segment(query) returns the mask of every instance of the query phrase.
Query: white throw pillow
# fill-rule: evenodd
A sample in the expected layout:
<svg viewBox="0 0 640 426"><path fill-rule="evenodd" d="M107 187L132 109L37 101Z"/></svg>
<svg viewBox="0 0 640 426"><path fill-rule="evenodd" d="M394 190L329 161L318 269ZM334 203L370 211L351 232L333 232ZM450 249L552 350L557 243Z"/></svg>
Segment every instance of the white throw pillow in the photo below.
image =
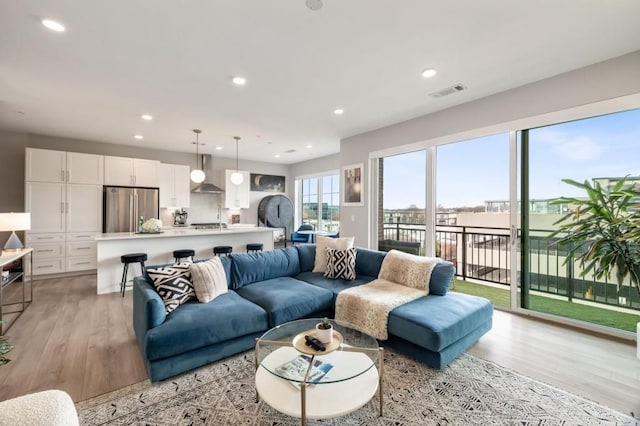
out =
<svg viewBox="0 0 640 426"><path fill-rule="evenodd" d="M429 291L429 284L432 271L436 264L442 261L441 259L421 256L406 253L396 250L391 250L385 257L382 263L378 278L394 282L409 287Z"/></svg>
<svg viewBox="0 0 640 426"><path fill-rule="evenodd" d="M226 275L221 261L219 257L215 257L205 262L192 263L190 268L193 285L197 299L202 303L207 303L214 299L218 296L228 291L228 285Z"/></svg>
<svg viewBox="0 0 640 426"><path fill-rule="evenodd" d="M316 239L316 250L314 267L312 272L326 272L327 264L326 248L331 248L339 250L345 250L353 247L354 243L354 237L349 237L335 238L318 236Z"/></svg>

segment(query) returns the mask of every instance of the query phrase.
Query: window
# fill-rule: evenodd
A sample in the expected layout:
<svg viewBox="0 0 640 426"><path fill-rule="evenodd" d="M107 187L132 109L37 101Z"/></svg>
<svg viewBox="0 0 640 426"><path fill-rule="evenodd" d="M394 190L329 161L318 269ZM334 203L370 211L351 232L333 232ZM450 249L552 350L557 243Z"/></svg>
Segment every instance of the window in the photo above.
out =
<svg viewBox="0 0 640 426"><path fill-rule="evenodd" d="M300 203L296 206L297 216L297 224L310 224L317 230L332 233L338 233L340 220L339 207L340 192L339 173L323 175L299 179L296 181Z"/></svg>

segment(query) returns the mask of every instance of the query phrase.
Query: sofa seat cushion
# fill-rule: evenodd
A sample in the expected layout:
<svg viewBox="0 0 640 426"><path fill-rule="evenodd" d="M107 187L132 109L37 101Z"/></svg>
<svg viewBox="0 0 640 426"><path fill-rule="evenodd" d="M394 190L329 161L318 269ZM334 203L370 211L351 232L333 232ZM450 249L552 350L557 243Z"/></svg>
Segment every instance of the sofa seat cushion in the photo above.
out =
<svg viewBox="0 0 640 426"><path fill-rule="evenodd" d="M261 307L268 313L270 327L307 316L315 312L332 309L333 295L331 291L309 284L291 277L282 277L251 284L238 289L236 293Z"/></svg>
<svg viewBox="0 0 640 426"><path fill-rule="evenodd" d="M437 352L462 338L492 318L493 306L487 299L449 291L446 296L429 295L400 306L391 311L388 320L388 332L422 347Z"/></svg>
<svg viewBox="0 0 640 426"><path fill-rule="evenodd" d="M368 276L356 276L356 280L331 279L324 276L323 273L317 272L304 272L294 277L297 279L331 291L334 295L334 299L340 291L350 288L366 284L376 279L376 277Z"/></svg>
<svg viewBox="0 0 640 426"><path fill-rule="evenodd" d="M232 290L205 304L193 300L184 304L168 315L163 323L149 330L146 337L146 355L149 360L161 359L238 337L268 329L267 314L264 309L241 297Z"/></svg>

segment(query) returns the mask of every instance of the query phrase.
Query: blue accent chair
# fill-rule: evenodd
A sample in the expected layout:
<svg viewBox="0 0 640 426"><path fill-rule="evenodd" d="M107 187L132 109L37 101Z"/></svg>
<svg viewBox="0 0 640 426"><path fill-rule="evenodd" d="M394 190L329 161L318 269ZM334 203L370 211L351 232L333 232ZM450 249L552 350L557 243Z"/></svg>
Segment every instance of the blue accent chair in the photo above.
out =
<svg viewBox="0 0 640 426"><path fill-rule="evenodd" d="M295 246L295 243L312 243L312 234L299 234L298 231L313 231L314 229L312 225L304 224L299 227L297 231L291 233L291 241Z"/></svg>

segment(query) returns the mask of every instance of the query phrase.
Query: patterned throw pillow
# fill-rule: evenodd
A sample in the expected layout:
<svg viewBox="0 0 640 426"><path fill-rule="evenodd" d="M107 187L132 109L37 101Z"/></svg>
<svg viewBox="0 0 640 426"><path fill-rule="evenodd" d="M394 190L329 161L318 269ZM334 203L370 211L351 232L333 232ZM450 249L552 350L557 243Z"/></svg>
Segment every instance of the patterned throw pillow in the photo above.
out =
<svg viewBox="0 0 640 426"><path fill-rule="evenodd" d="M195 293L191 280L190 266L192 262L184 261L173 265L156 268L145 269L159 295L161 296L164 302L167 314L175 310L178 306L195 297Z"/></svg>
<svg viewBox="0 0 640 426"><path fill-rule="evenodd" d="M356 277L355 265L356 257L356 248L351 248L344 250L339 250L327 247L326 249L327 267L324 276L331 279L335 279L354 280Z"/></svg>

